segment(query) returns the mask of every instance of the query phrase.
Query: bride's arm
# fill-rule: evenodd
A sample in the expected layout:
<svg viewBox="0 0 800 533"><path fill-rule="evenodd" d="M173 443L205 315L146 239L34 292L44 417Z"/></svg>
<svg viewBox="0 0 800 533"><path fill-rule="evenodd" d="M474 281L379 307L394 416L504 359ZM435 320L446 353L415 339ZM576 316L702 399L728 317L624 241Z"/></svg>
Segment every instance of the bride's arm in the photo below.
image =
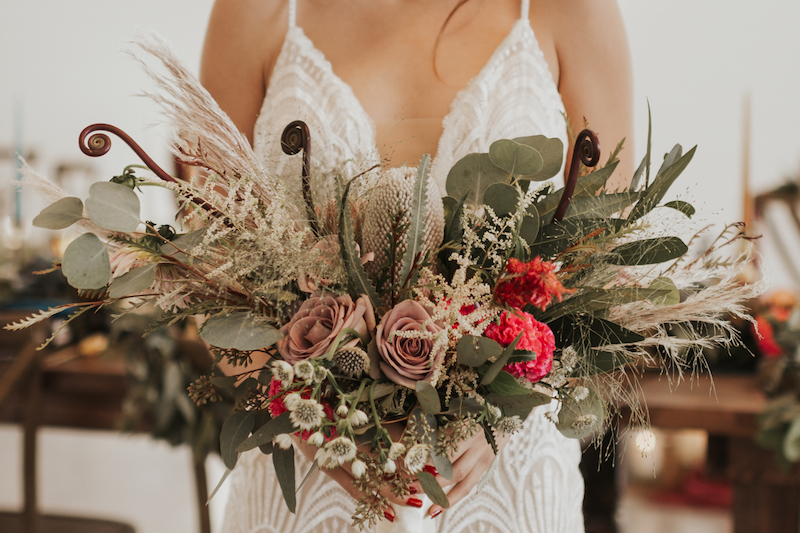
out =
<svg viewBox="0 0 800 533"><path fill-rule="evenodd" d="M583 129L585 120L598 135L602 150L601 159L603 163L619 141L625 138L625 148L620 157L620 164L608 184L609 191L628 185L633 173L632 78L630 52L621 14L616 0L541 0L535 2L550 22L559 68L558 88L564 102L569 119L575 135Z"/></svg>
<svg viewBox="0 0 800 533"><path fill-rule="evenodd" d="M202 54L200 78L201 82L240 130L251 142L254 125L265 95L269 74L281 48L288 25L287 2L271 0L216 0L210 18Z"/></svg>

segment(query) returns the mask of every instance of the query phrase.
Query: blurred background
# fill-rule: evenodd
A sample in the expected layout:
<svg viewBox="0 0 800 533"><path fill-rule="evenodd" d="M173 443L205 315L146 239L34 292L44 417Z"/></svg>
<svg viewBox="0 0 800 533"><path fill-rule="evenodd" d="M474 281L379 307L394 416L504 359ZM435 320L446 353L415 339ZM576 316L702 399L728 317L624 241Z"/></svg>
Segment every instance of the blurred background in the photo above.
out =
<svg viewBox="0 0 800 533"><path fill-rule="evenodd" d="M635 139L632 141L637 162L645 154L649 104L652 116L654 165L677 141L686 149L700 146L692 163L672 190L697 207L697 227L748 220L748 233L761 236L759 265L771 283L770 299L752 304L770 328L777 351L770 359L784 361L773 373L792 367L794 295L800 282L797 183L800 180L800 3L766 0L758 3L732 0L723 4L707 0L618 0L629 34L635 75ZM169 42L187 66L196 73L212 0L139 0L138 2L28 0L0 5L0 300L12 315L30 299L43 301L61 294L57 278L32 280L29 271L46 267L63 246L47 230L35 231L30 222L44 205L29 194L16 192L17 164L13 154L22 153L37 171L83 197L92 181L106 180L137 160L134 155L118 141L108 155L92 161L77 150L77 135L86 126L99 121L122 127L164 168L173 169L155 105L136 94L152 88L136 62L125 51L138 31L155 31ZM747 498L738 486L758 481L731 474L732 438L753 442L768 397L758 391L756 360L748 354L731 365L727 355L711 354L735 380L719 389L720 404L709 398L709 382L680 388L699 403L688 402L700 418L733 416L730 429L675 421L667 406L653 433L632 435L627 446L620 446L610 480L619 488L619 531L757 531L733 524L736 498ZM169 443L198 440L164 422L161 440L153 440L148 432L115 432L115 421L85 420L69 424L45 424L36 431L37 507L45 514L86 516L129 524L139 533L199 531L195 463L211 450ZM0 511L19 512L25 499L24 424L0 417ZM86 324L65 345L93 337L81 348L81 357L103 357L106 324ZM173 213L170 196L148 192L144 218L168 224ZM175 359L174 345L135 347L153 354L152 365L169 366L171 360L188 374L192 364ZM205 463L210 489L221 478L225 468L212 452ZM715 414L724 397L753 399L732 414ZM219 531L225 489L210 504L211 530ZM775 486L797 506L799 485L789 476ZM0 338L7 362L23 348ZM204 431L214 429L213 415L184 413L185 420L209 420ZM173 341L191 335L184 331L171 332ZM134 416L126 422L134 430L141 421Z"/></svg>

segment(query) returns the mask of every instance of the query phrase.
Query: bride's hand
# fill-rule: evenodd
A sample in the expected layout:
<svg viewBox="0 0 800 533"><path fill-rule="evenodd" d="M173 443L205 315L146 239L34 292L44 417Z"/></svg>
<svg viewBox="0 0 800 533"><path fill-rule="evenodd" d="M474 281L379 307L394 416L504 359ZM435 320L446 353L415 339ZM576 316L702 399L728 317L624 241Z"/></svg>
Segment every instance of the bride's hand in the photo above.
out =
<svg viewBox="0 0 800 533"><path fill-rule="evenodd" d="M436 479L443 488L450 487L447 497L451 507L467 496L478 483L483 475L489 470L496 455L491 446L487 441L483 431L478 431L474 436L460 443L458 451L450 457L453 467L453 480L448 480L437 474ZM498 447L498 453L508 443L510 436L496 436L496 443ZM433 504L428 513L432 519L441 514L444 509L440 505Z"/></svg>
<svg viewBox="0 0 800 533"><path fill-rule="evenodd" d="M421 487L418 481L414 481L408 485L410 496L404 499L396 496L391 491L391 485L384 485L380 493L390 501L390 507L384 510L384 514L389 521L394 521L395 516L394 509L395 506L401 506L422 507L422 501L420 498L422 491ZM336 482L352 497L357 500L365 495L357 490L353 483L354 477L351 472L351 463L346 464L333 470L323 469L324 473ZM294 437L295 446L301 451L310 462L314 461L318 448L312 446L296 437ZM399 441L400 434L394 435Z"/></svg>

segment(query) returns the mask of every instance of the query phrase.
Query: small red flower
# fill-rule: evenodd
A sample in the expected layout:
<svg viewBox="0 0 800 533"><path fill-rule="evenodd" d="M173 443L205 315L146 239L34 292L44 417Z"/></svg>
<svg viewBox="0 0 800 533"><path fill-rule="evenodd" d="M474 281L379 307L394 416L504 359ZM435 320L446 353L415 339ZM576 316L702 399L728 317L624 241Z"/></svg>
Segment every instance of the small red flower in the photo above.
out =
<svg viewBox="0 0 800 533"><path fill-rule="evenodd" d="M504 311L500 317L500 322L490 324L486 329L483 335L496 341L504 347L512 343L521 331L522 336L516 346L516 350L531 352L535 354L534 360L508 364L502 369L514 376L535 383L548 374L552 367L553 354L555 349L555 341L553 333L547 325L537 321L530 314L520 311L512 312Z"/></svg>
<svg viewBox="0 0 800 533"><path fill-rule="evenodd" d="M574 291L564 288L555 275L555 265L551 262L541 260L538 256L527 264L513 258L509 259L506 268L495 289L495 300L500 303L515 308L521 309L527 304L531 304L543 310L551 303L553 297L557 297L559 302L562 300L562 294L567 294Z"/></svg>

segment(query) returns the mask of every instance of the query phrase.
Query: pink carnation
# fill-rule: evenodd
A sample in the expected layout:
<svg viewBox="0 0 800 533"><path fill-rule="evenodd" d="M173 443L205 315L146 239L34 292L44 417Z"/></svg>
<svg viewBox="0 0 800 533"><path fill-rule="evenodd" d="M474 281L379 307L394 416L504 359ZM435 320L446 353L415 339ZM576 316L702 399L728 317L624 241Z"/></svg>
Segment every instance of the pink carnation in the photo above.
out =
<svg viewBox="0 0 800 533"><path fill-rule="evenodd" d="M551 369L555 345L554 335L546 324L536 321L530 314L519 311L512 313L505 310L500 317L500 322L490 324L486 329L483 335L496 341L505 347L512 343L519 333L524 333L514 349L535 354L534 360L508 364L502 369L516 377L520 377L534 383L548 374Z"/></svg>

